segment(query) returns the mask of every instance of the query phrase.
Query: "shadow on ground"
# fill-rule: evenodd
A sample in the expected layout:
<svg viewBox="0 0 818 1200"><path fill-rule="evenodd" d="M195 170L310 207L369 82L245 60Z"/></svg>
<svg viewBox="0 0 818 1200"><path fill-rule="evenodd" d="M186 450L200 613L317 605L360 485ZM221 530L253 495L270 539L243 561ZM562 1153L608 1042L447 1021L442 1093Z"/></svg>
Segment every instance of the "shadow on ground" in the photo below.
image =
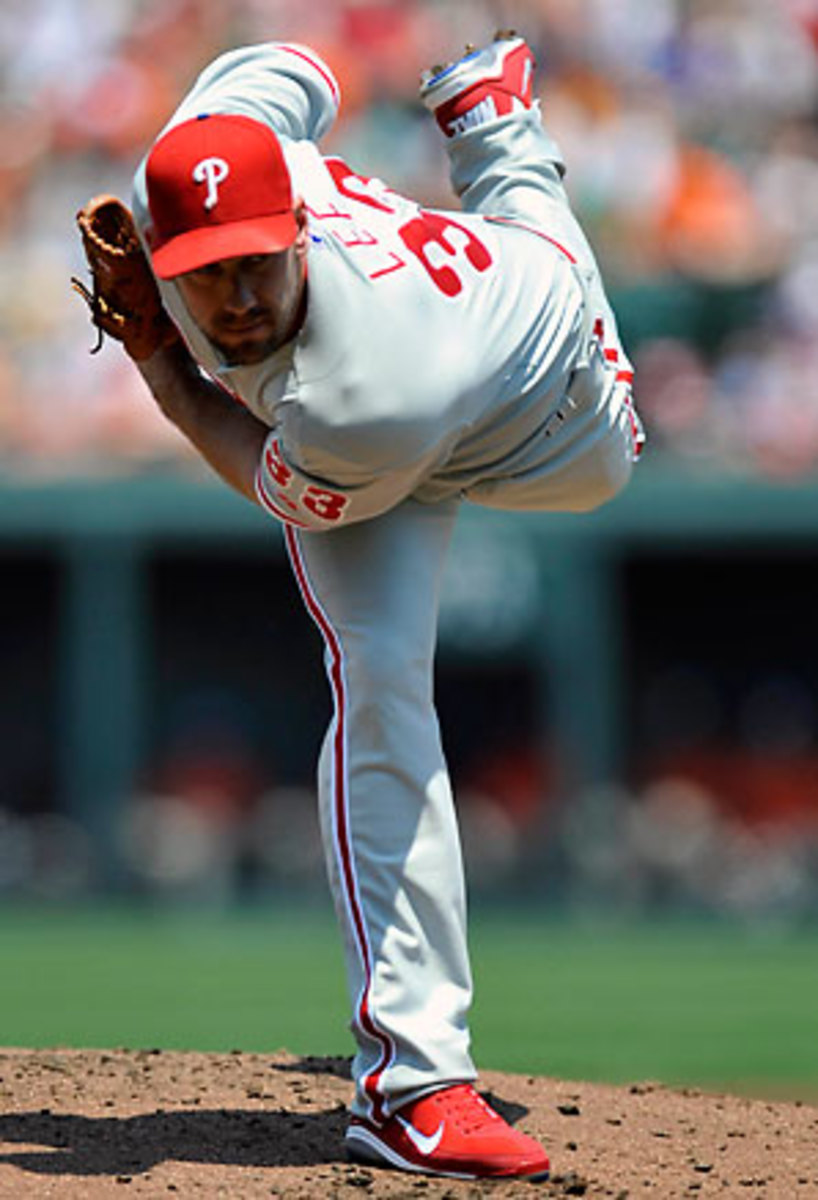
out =
<svg viewBox="0 0 818 1200"><path fill-rule="evenodd" d="M26 1149L0 1154L0 1164L38 1175L83 1177L140 1175L167 1161L258 1168L319 1166L345 1160L343 1142L348 1116L346 1104L340 1102L305 1113L300 1105L292 1111L278 1102L276 1108L238 1108L204 1109L184 1107L123 1117L56 1113L47 1108L0 1115L0 1143L17 1144ZM350 1080L349 1059L306 1057L268 1063L268 1070L286 1075ZM486 1093L486 1097L505 1118L514 1124L529 1110Z"/></svg>
<svg viewBox="0 0 818 1200"><path fill-rule="evenodd" d="M251 1110L187 1110L149 1113L127 1118L94 1118L38 1112L0 1116L0 1142L44 1146L43 1150L0 1155L0 1163L43 1175L137 1175L167 1160L240 1166L271 1167L318 1165L342 1159L346 1112L342 1104L334 1109L310 1114Z"/></svg>

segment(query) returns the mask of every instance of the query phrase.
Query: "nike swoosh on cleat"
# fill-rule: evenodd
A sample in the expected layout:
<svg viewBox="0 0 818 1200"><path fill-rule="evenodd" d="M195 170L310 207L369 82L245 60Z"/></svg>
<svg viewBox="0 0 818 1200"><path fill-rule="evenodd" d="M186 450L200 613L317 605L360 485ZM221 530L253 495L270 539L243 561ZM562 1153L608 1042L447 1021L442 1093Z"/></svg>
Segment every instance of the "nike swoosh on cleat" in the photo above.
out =
<svg viewBox="0 0 818 1200"><path fill-rule="evenodd" d="M445 1125L442 1121L436 1131L430 1135L425 1135L418 1130L403 1118L397 1115L398 1120L413 1144L420 1154L427 1157L433 1153L439 1145L443 1136Z"/></svg>

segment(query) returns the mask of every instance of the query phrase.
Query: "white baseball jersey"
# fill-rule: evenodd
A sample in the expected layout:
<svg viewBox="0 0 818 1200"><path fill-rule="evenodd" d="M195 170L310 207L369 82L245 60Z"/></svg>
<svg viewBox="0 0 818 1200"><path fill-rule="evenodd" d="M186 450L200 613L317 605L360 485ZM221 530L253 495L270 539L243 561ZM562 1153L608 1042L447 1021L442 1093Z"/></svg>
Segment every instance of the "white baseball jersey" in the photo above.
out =
<svg viewBox="0 0 818 1200"><path fill-rule="evenodd" d="M337 85L325 65L306 48L271 44L227 53L206 69L167 127L202 113L240 113L268 123L281 139L296 194L306 201L310 233L307 318L296 338L258 366L229 366L191 320L174 282L159 281L165 303L184 333L196 358L271 429L257 475L258 498L270 512L295 527L324 530L379 514L410 495L424 502L460 496L501 507L543 508L542 486L554 464L563 472L566 458L583 452L582 440L631 370L616 348L617 368L591 380L582 374L595 341L603 354L602 311L592 311L588 297L595 272L570 249L546 234L471 213L428 211L379 182L359 175L338 158L323 158L313 141L329 128L338 107ZM143 234L149 223L142 167L137 175L133 207ZM579 496L576 507L591 506Z"/></svg>

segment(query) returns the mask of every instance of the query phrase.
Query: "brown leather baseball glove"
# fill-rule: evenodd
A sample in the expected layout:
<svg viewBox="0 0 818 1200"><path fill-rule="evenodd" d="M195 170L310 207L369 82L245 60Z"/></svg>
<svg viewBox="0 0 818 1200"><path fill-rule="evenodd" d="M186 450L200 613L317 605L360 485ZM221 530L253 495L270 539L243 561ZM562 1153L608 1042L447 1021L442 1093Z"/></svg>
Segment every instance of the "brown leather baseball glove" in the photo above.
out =
<svg viewBox="0 0 818 1200"><path fill-rule="evenodd" d="M87 303L93 323L100 333L92 354L101 349L104 333L121 342L131 358L137 361L150 357L155 351L179 338L179 333L163 305L155 279L138 235L131 211L116 197L103 194L91 199L76 216L92 278L91 288L72 276L72 285Z"/></svg>

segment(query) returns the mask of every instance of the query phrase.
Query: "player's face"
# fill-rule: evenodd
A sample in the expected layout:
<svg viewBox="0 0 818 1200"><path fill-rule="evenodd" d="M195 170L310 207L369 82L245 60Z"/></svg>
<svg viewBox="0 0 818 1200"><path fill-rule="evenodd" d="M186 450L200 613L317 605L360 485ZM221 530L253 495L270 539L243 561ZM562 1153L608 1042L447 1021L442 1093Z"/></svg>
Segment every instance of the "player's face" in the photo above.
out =
<svg viewBox="0 0 818 1200"><path fill-rule="evenodd" d="M249 365L261 362L295 335L303 322L306 302L306 263L307 231L303 205L298 204L295 209L300 231L296 240L287 250L276 253L227 258L175 278L191 317L230 364Z"/></svg>

